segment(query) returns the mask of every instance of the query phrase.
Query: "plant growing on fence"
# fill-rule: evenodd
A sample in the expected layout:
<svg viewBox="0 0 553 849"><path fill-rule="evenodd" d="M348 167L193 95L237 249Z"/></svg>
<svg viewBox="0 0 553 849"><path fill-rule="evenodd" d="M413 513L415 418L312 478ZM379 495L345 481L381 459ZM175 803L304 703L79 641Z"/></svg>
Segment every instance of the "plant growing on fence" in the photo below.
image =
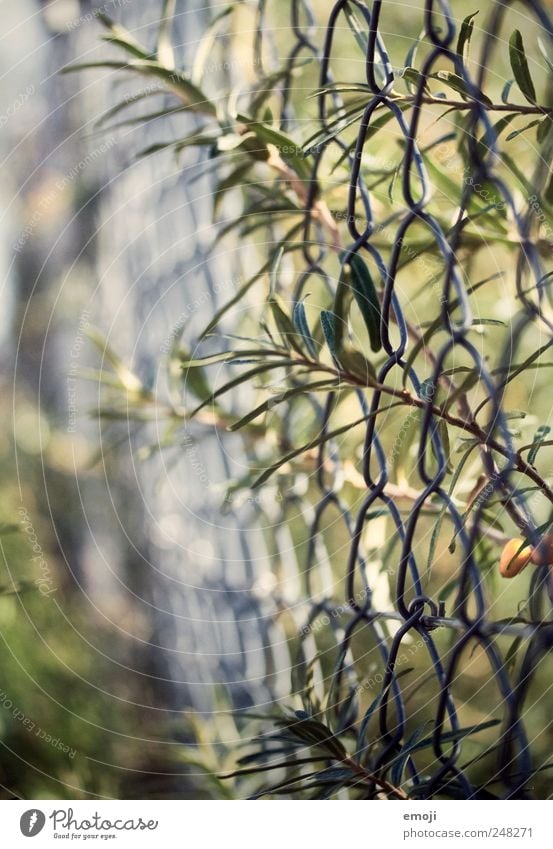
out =
<svg viewBox="0 0 553 849"><path fill-rule="evenodd" d="M192 68L178 68L170 35L175 3L165 2L156 39L144 45L122 27L99 15L116 58L91 64L156 82L115 106L100 121L112 133L154 121L182 118L187 130L155 144L143 149L142 156L202 148L201 166L213 175L214 250L232 250L241 280L231 297L219 304L191 351L175 333L166 359L172 394L160 398L111 350L106 355L112 369L91 375L106 384L103 416L167 421L162 445L173 445L194 427L240 433L250 469L228 492L266 490L278 503L269 510L274 526L289 523L296 546L305 604L283 595L281 620L292 654L292 687L298 709L273 715L274 729L260 735L235 774L257 782L252 794L405 798L525 797L548 776L540 742L547 725L531 683L550 663L553 587L549 534L552 500L547 392L553 326L551 280L553 110L546 90L552 66L551 22L544 4L530 3L533 22L497 3L458 22L446 2L425 1L423 14L409 7L402 21L387 3L340 0L322 12L303 0L288 4L233 2L214 18L198 43ZM377 692L362 683L375 665L382 672ZM161 100L156 110L136 113L136 106L153 97ZM524 717L543 724L529 736Z"/></svg>

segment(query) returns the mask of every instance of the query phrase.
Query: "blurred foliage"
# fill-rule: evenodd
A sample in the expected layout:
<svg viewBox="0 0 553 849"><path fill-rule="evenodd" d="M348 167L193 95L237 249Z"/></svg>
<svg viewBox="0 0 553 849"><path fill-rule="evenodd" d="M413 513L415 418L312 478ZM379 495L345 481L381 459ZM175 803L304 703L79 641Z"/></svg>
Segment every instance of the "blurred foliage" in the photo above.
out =
<svg viewBox="0 0 553 849"><path fill-rule="evenodd" d="M64 464L70 437L40 412L43 441L37 439L39 413L31 398L19 387L17 439L17 477L12 464L16 446L5 440L0 458L0 472L4 482L0 496L0 517L7 517L0 527L2 566L0 581L0 637L2 644L2 673L0 687L0 798L58 799L115 798L225 798L230 793L215 776L229 750L216 736L220 730L191 713L175 712L173 721L156 716L159 695L155 679L139 672L133 639L95 610L94 598L80 574L65 561L57 534L62 533L63 523L79 525L79 507L70 496L71 467ZM127 616L137 617L137 611L120 608L115 618L121 625ZM42 473L49 477L48 504L38 494L43 492ZM9 388L1 387L0 403L9 406ZM126 675L114 675L114 666L124 668Z"/></svg>
<svg viewBox="0 0 553 849"><path fill-rule="evenodd" d="M191 68L175 68L168 3L156 38L147 44L101 14L111 57L99 62L69 66L67 72L104 68L156 83L110 108L98 125L113 132L153 121L166 121L168 140L143 149L142 156L172 153L182 158L190 147L203 149L202 168L214 175L213 211L218 242L243 246L245 275L232 297L216 311L190 351L176 332L165 360L169 390L161 396L95 330L90 336L103 355L99 369L80 372L103 388L100 416L105 423L164 421L165 430L156 446L143 445L142 456L161 449L178 454L184 438L211 430L240 432L251 472L230 483L220 501L238 505L253 492L259 513L277 527L286 525L292 544L284 556L267 530L281 606L280 619L292 656L291 709L266 717L244 716L238 732L246 740L254 722L275 726L260 733L232 771L240 794L407 798L425 794L425 784L413 785L408 774L412 757L423 772L435 763L431 727L439 694L421 646L407 642L405 665L397 674L410 715L399 752L374 769L384 745L376 719L384 668L369 627L358 627L349 644L347 665L355 684L342 687L346 663L339 642L352 612L344 602L345 558L352 532L341 517L358 511L367 488L360 469L368 414L359 413L359 397L380 388L390 402L379 410L379 432L392 469L387 491L403 517L421 494L416 462L417 440L425 398L406 388L409 368L414 365L423 382L431 379L435 350L444 332L439 285L444 273L443 255L423 223L409 228L395 285L403 292L410 337L404 383L382 385L377 376L387 357L380 336L382 272L370 258L348 253L348 194L359 123L372 92L362 78L367 25L351 2L337 38L335 81L318 92L318 64L308 52L280 62L291 34L288 5L234 3L216 15L199 43ZM520 235L493 183L472 194L457 251L475 317L469 337L494 377L500 381L518 460L515 487L528 495L543 530L549 528L552 440L548 438L550 341L529 323L519 341L515 362L502 358L524 299L513 283ZM532 587L529 570L505 589L497 570L499 547L519 532L510 502L490 489L479 448L490 443L484 425L491 400L471 358L456 350L454 360L446 362L433 401L448 456L447 487L468 528L484 500L476 550L494 620L512 626L550 617L550 609ZM548 89L551 60L536 27L525 21L509 33L479 99L497 119L493 127L502 147L496 169L520 204L536 198L531 235L543 260L551 256L553 185L549 170L553 140ZM466 177L472 91L445 65L427 76L418 139L434 193L426 208L447 235L453 230ZM482 798L496 797L494 765L504 704L479 643L468 643L454 684L464 727L441 735L446 746L462 745L461 763ZM360 156L360 170L383 224L372 243L389 256L404 203L400 187L405 140L386 112L376 116ZM440 600L453 620L458 586L456 531L440 501L429 501L412 547L424 565L424 593ZM391 61L396 73L392 96L399 109L408 115L430 45L412 32L412 16L392 15ZM552 663L545 655L530 689L525 711L538 768L531 790L538 796L550 793L549 764L552 737L547 689ZM401 542L385 510L374 510L362 532L370 576L387 608ZM486 37L485 24L458 3L461 25L457 51L470 65ZM507 670L521 669L521 640L509 631L497 638ZM304 292L303 259L312 242L326 247ZM105 781L107 794L123 792L100 771L79 776L91 793ZM339 97L332 120L322 127L315 107L320 96ZM445 627L435 634L442 659L447 659L455 636ZM335 494L313 528L313 513L324 490ZM545 277L543 312L552 318L551 277ZM286 590L294 557L299 577L295 595ZM451 780L433 792L453 797L462 792ZM56 762L54 775L71 775L76 763ZM90 707L93 722L102 725L102 702ZM319 4L315 19L324 26L329 4ZM267 46L262 33L274 32L274 52ZM214 743L218 772L224 746ZM70 742L75 732L68 719L63 731ZM393 622L382 621L383 634L393 635ZM153 98L161 98L156 109L140 111ZM322 164L313 183L312 166L320 155ZM319 400L326 405L322 430ZM77 713L79 686L72 691ZM491 139L477 139L485 151ZM507 456L500 442L492 450ZM468 404L475 418L462 414Z"/></svg>

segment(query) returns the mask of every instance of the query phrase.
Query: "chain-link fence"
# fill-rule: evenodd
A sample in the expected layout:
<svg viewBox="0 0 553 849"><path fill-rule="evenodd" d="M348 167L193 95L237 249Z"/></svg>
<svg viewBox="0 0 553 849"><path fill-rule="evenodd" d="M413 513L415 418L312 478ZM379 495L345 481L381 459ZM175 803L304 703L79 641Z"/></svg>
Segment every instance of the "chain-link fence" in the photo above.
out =
<svg viewBox="0 0 553 849"><path fill-rule="evenodd" d="M213 76L233 81L217 133L196 136L218 165L217 154L234 150L245 157L214 186L215 199L248 182L249 169L261 160L277 173L279 191L256 182L254 199L238 215L243 240L262 222L266 242L254 245L272 279L271 300L293 252L292 323L276 308L278 330L302 338L284 365L315 370L319 342L330 350L332 376L355 393L359 412L348 406L346 423L335 429L336 387L322 381L315 391L288 370L284 387L257 412L279 411L279 460L249 482L255 492L272 477L280 480L269 501L254 498L241 522L264 529L279 589L265 588L275 603L268 615L279 623L270 641L290 644L293 688L306 708L293 721L315 735L325 728L356 743L353 760L335 748L343 770L323 776L331 788L362 785L364 796L522 797L530 794L542 764L533 760L533 741L549 729L525 726L525 701L538 668L547 661L553 630L548 615L553 592L548 550L549 513L553 492L536 455L550 445L543 421L528 446L519 443L507 397L512 382L547 360L552 331L546 263L551 247L548 226L551 107L538 98L519 29L511 33L509 5L491 3L479 33L479 56L468 59L475 15L461 21L445 1L406 10L404 32L410 46L401 68L393 64L387 44L392 36L380 22L392 5L339 0L324 17L305 0L292 0L289 10L260 0L255 7L252 60L240 89L240 61L214 64ZM499 621L490 600L489 571L514 526L532 550L535 565L526 606ZM506 322L473 314L473 299L496 275L477 280L471 257L487 242L506 246L517 307ZM494 719L467 727L466 703L456 690L466 677L466 650L486 660ZM502 134L521 118L539 129L528 175L503 148ZM216 31L231 15L228 7L202 39L192 74L195 86L204 82L207 59L218 43L224 57L235 43L236 30ZM366 323L376 366L350 346L351 326L341 308L345 290L352 294ZM239 348L230 359L230 389L245 384L240 368L255 360L252 377L270 369L274 351L264 348L264 361ZM549 45L553 31L545 5L526 3L519 15L524 25ZM307 325L304 302L312 286L334 306L321 312L322 340ZM293 397L307 397L316 434L299 449ZM247 310L257 308L251 297L254 281L242 272L252 253L229 250ZM290 141L307 120L300 101L316 87L317 116L308 119L317 130L299 147ZM501 52L508 52L513 77L494 100L497 79L487 82ZM392 138L402 153L397 163L378 163L366 152L375 138L385 148ZM406 271L425 286L427 314L413 319L413 290L403 282ZM337 169L346 169L344 209L332 212L327 201ZM494 728L494 735L468 760L463 760L465 738ZM364 51L363 81L351 81L348 44ZM475 457L480 472L461 502L455 489ZM432 584L428 571L442 557L448 557L449 585ZM404 443L416 445L415 469L398 475L397 457L405 453ZM365 429L360 457L352 456L344 435L357 426ZM474 341L475 326L507 326L504 336ZM203 93L175 71L170 81L193 100ZM416 654L420 676L407 697L406 664ZM264 460L254 434L242 450L253 463ZM413 724L412 698L422 689L426 701L417 710L425 722ZM521 364L516 359L531 332L540 340ZM448 219L432 201L437 189L449 195ZM302 774L279 788L291 794L302 787ZM475 764L486 758L486 781L475 780ZM359 669L381 669L368 686ZM215 111L206 98L197 111L211 118ZM206 398L218 415L219 388ZM447 524L454 532L445 550L441 538ZM295 473L288 464L299 458L308 464ZM266 628L261 643L273 666ZM194 364L180 353L188 380ZM446 116L446 132L428 131ZM185 150L191 137L166 144ZM208 330L225 324L220 310ZM282 222L294 214L299 218L288 231ZM337 256L341 267L337 283L332 268ZM355 486L356 498L345 495L346 484ZM455 433L457 455L452 454L450 430ZM233 222L220 231L222 237L234 231ZM514 84L522 97L510 99ZM310 726L323 716L328 725ZM375 567L374 549L383 549ZM393 530L382 531L383 517ZM241 623L251 637L251 622ZM525 126L511 135L524 137Z"/></svg>
<svg viewBox="0 0 553 849"><path fill-rule="evenodd" d="M551 579L546 565L536 569L532 581L529 619L522 623L492 621L477 550L487 505L497 497L525 538L537 546L544 530L534 516L523 482L532 481L543 498L553 503L553 493L547 483L515 447L503 405L506 381L520 339L530 323L539 321L547 339L552 326L544 304L546 274L532 228L535 196L521 204L496 169L502 114L510 114L509 104L493 105L483 93L509 8L499 2L491 7L474 72L470 72L453 14L447 3L427 2L423 11L408 9L414 32L421 29L430 47L414 76L407 115L393 88L399 74L390 61L379 22L385 3L334 3L323 36L308 2L291 3L291 26L294 36L282 89L284 127L294 124L289 103L293 69L301 55L313 57L320 66L318 105L320 131L310 147L314 160L305 205L304 266L293 297L299 302L314 275L325 277L324 260L330 248L327 235L312 223L320 165L330 146L338 146L351 171L345 219L350 237L343 262L352 265L357 254L371 259L383 284L379 333L386 356L369 403L359 391L360 415L367 419L361 469L368 493L354 516L341 499L342 459L330 440L321 443L316 461L316 476L320 497L313 511L305 569L310 581L319 563L322 515L331 508L338 510L351 536L344 605L338 606L320 592L301 631L307 649L297 658L303 662L313 654L308 642L315 627L334 630L339 656L328 687L336 698L335 727L345 730L357 715L359 684L353 669L351 645L357 630L368 626L382 659L381 691L361 721L361 729L375 712L381 746L367 761L374 775L405 751L404 762L415 794L427 797L446 792L466 799L476 792L459 761L462 735L459 713L452 690L466 646L476 644L485 652L504 709L493 774L510 797L527 793L534 777L529 737L523 721L525 696L536 668L551 646L551 626L542 613L548 608ZM472 201L482 186L493 187L495 204L507 210L519 244L516 266L516 286L521 308L501 358L502 368L492 373L483 354L468 338L473 326L470 282L462 266L463 235L471 216ZM457 212L448 230L426 207L433 187L418 139L422 108L433 99L427 83L446 61L452 67L462 111L463 183ZM443 273L433 283L439 303L443 342L430 342L430 372L422 379L409 352L409 338L421 347L402 306L405 295L395 283L405 259L409 229L423 225L443 261ZM421 484L407 517L401 514L389 475L390 462L378 426L380 409L397 390L394 378L398 373L408 391L409 404L423 411L418 430L417 468ZM438 693L432 732L434 765L423 777L405 741L408 711L398 678L402 648L422 639ZM423 571L414 543L426 508L436 513L440 525L446 512L455 527L457 593L454 617L446 616L444 602L425 593ZM389 209L379 216L361 163L367 139L390 119L404 138L404 155L398 172L404 208L389 221ZM457 399L459 426L472 438L466 454L479 451L486 481L467 520L453 499L447 476L449 445L445 445L443 424L451 415L436 398L441 386ZM351 38L360 38L366 52L363 110L353 110L358 133L354 142L341 141L340 130L351 122L332 71L336 32L354 10L360 15ZM377 506L391 516L400 544L391 610L382 610L375 601L361 540ZM455 351L464 351L485 394L486 422L469 403L466 391L449 377L446 363L455 361ZM509 673L498 635L516 636L525 642L524 659L514 675ZM547 9L537 3L527 5L547 37L552 31ZM450 628L455 636L445 655L434 639L436 628ZM322 435L327 429L333 405L332 397L317 406ZM541 185L548 167L547 156L538 159L531 185ZM374 244L383 229L393 227L388 256ZM259 3L258 52L265 35L263 18L266 4ZM381 624L387 619L400 623L391 639ZM548 119L543 107L531 104L524 111Z"/></svg>

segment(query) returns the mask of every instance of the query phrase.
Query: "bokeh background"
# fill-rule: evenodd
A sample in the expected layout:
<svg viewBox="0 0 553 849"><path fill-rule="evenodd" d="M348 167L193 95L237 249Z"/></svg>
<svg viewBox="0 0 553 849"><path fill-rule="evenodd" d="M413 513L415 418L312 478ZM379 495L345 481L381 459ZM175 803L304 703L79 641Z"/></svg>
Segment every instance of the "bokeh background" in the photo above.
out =
<svg viewBox="0 0 553 849"><path fill-rule="evenodd" d="M238 740L248 735L248 722L238 722L232 711L286 702L290 689L289 630L278 615L287 604L301 606L302 578L285 552L292 551L300 564L305 550L305 526L291 508L288 525L276 526L271 504L243 499L222 510L226 482L245 473L247 462L237 437L222 442L214 434L175 443L154 424L101 419L97 416L101 387L82 376L105 356L104 339L147 387L164 384L163 357L177 332L192 341L218 305L235 291L249 261L258 263L258 248L230 244L218 249L211 217L212 180L200 154L191 150L177 160L169 153L141 158L141 151L191 127L188 115L107 130L98 120L114 103L144 90L144 83L118 77L109 71L62 75L68 63L97 61L107 56L93 5L72 0L8 0L2 4L0 119L1 182L0 277L2 281L0 466L1 575L0 584L0 792L3 798L227 798L237 791L215 776L233 764ZM195 0L178 3L173 34L179 63L186 66L213 10ZM462 686L466 722L478 723L489 715L492 689L487 690L485 661L476 654L468 657ZM159 23L159 10L140 0L114 0L100 7L147 42ZM544 759L552 746L549 671L536 679L529 712ZM532 412L536 423L548 421L551 400L547 380L513 386L511 406ZM348 538L330 520L326 535L330 574L340 576ZM514 305L503 283L483 295L482 314L508 318ZM400 5L390 19L393 46L402 56L415 34ZM213 59L214 80L248 75L236 39L232 67ZM502 589L495 616L510 616L524 597L524 584ZM497 248L479 258L481 277L509 264L511 253ZM345 33L342 78L356 79L362 72L362 59L351 60ZM432 580L442 587L451 578L452 561L445 552ZM521 140L512 152L519 163L532 162L532 150ZM499 89L509 72L495 64L493 85ZM420 683L412 697L421 709L428 697ZM550 793L547 776L538 780L538 793ZM360 644L354 647L362 665L367 649ZM322 21L330 3L317 6ZM367 679L379 670L366 663ZM415 306L420 316L428 307L423 301ZM347 497L355 504L360 496L354 489ZM490 575L490 593L500 592ZM460 18L471 11L458 3ZM493 327L485 344L494 347Z"/></svg>

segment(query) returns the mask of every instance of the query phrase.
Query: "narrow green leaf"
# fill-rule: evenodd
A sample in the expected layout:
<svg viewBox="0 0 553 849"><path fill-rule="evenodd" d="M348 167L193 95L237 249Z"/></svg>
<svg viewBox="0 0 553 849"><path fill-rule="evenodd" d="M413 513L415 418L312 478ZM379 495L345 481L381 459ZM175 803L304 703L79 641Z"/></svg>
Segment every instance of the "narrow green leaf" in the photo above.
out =
<svg viewBox="0 0 553 849"><path fill-rule="evenodd" d="M182 361L181 366L183 369L187 369L197 367L203 367L207 365L210 365L225 361L229 363L235 355L235 351L226 351L200 358L187 358ZM249 351L248 354L252 355L254 351ZM261 351L257 351L258 356Z"/></svg>
<svg viewBox="0 0 553 849"><path fill-rule="evenodd" d="M267 262L249 279L241 286L233 297L217 310L215 314L206 327L199 336L199 340L202 340L214 329L224 316L235 304L240 302L250 289L271 267L273 260L273 255L272 253ZM303 227L303 221L290 229L285 235L283 240L287 245L286 250L293 250L301 248L303 245L294 245L291 240Z"/></svg>
<svg viewBox="0 0 553 849"><path fill-rule="evenodd" d="M441 318L439 315L431 324L420 339L414 345L408 357L404 368L403 385L406 386L409 376L410 370L418 354L428 343L434 334L443 330ZM469 289L468 294L471 294L487 283L501 276L501 273L496 273L476 283ZM460 302L456 298L451 305L454 310Z"/></svg>
<svg viewBox="0 0 553 849"><path fill-rule="evenodd" d="M304 142L303 147L303 154L307 156L319 149L323 148L326 144L335 139L347 128L358 121L362 116L366 105L366 101L362 100L363 105L358 105L357 101L355 105L347 110L341 110L338 118L336 119L323 131L318 130L315 134ZM387 114L390 119L393 115L391 110L387 110Z"/></svg>
<svg viewBox="0 0 553 849"><path fill-rule="evenodd" d="M293 398L313 392L324 391L328 392L337 391L341 389L351 389L348 385L340 386L335 379L331 380L327 379L311 383L293 387L276 395L272 396L240 419L229 426L228 430L234 432L244 427L260 415L267 412L279 404Z"/></svg>
<svg viewBox="0 0 553 849"><path fill-rule="evenodd" d="M192 393L198 400L202 401L211 396L212 392L205 370L201 367L197 367L187 370L185 377L185 388ZM174 345L174 349L178 348L179 342L178 336Z"/></svg>
<svg viewBox="0 0 553 849"><path fill-rule="evenodd" d="M463 740L468 737L498 725L501 721L497 719L493 719L479 724L462 728L442 734L440 740L442 745L445 743L452 743ZM399 759L403 759L405 755L432 746L434 742L433 736L430 736L413 744L409 748L405 747L401 753L393 758L388 765L389 767Z"/></svg>
<svg viewBox="0 0 553 849"><path fill-rule="evenodd" d="M240 164L234 169L224 178L219 181L215 190L213 201L214 214L216 215L225 194L233 188L238 187L244 188L245 183L244 179L253 166L251 158Z"/></svg>
<svg viewBox="0 0 553 849"><path fill-rule="evenodd" d="M232 350L221 352L204 357L196 358L182 358L181 367L185 369L215 364L222 362L237 362L246 358L253 358L261 360L265 360L268 356L288 361L287 355L282 351L269 351L263 348L253 348L255 349Z"/></svg>
<svg viewBox="0 0 553 849"><path fill-rule="evenodd" d="M276 368L280 368L283 364L280 360L273 363L264 363L244 372L227 382L209 395L189 414L189 418L193 418L196 414L207 406L214 403L217 398L235 388L257 376ZM289 364L293 361L284 361L284 364Z"/></svg>
<svg viewBox="0 0 553 849"><path fill-rule="evenodd" d="M474 27L474 19L478 12L478 10L464 18L460 28L457 42L456 51L461 60L465 58L465 48L468 54L468 51Z"/></svg>
<svg viewBox="0 0 553 849"><path fill-rule="evenodd" d="M514 79L510 79L504 84L501 95L501 99L504 104L509 105L509 97L510 91L514 83Z"/></svg>
<svg viewBox="0 0 553 849"><path fill-rule="evenodd" d="M367 46L368 40L365 21L361 24L349 3L346 3L344 7L344 13L349 27L364 57L367 52Z"/></svg>
<svg viewBox="0 0 553 849"><path fill-rule="evenodd" d="M452 473L452 468L450 460L451 452L448 428L445 420L439 420L438 425L438 431L442 446L443 451L445 458L446 466L448 473Z"/></svg>
<svg viewBox="0 0 553 849"><path fill-rule="evenodd" d="M380 326L381 315L379 299L369 270L362 257L358 254L354 254L349 261L351 272L350 282L354 297L362 315L369 334L372 352L377 352L381 349Z"/></svg>
<svg viewBox="0 0 553 849"><path fill-rule="evenodd" d="M424 158L425 165L433 179L434 185L444 196L449 202L457 203L460 197L462 187L458 182L451 179L447 174L437 163L435 159L432 155L425 155Z"/></svg>
<svg viewBox="0 0 553 849"><path fill-rule="evenodd" d="M439 71L434 74L430 74L430 78L444 83L453 90L461 95L465 99L472 99L472 93L467 87L465 80L452 72L444 71ZM478 100L487 105L491 105L492 101L483 92L479 92Z"/></svg>
<svg viewBox="0 0 553 849"><path fill-rule="evenodd" d="M524 47L522 36L519 30L514 30L509 41L509 52L511 67L516 81L524 97L532 104L536 104L536 95L534 85L530 73Z"/></svg>
<svg viewBox="0 0 553 849"><path fill-rule="evenodd" d="M506 153L504 148L501 155L503 162L516 178L526 193L527 193L527 197L531 197L535 192L535 188L512 157Z"/></svg>
<svg viewBox="0 0 553 849"><path fill-rule="evenodd" d="M123 360L113 349L108 343L106 339L98 329L90 325L85 328L86 335L95 346L101 354L103 359L109 362L125 389L130 392L136 392L140 391L144 388L142 383L139 379L128 367Z"/></svg>
<svg viewBox="0 0 553 849"><path fill-rule="evenodd" d="M359 726L356 743L356 760L359 762L363 754L371 744L366 742L366 738L368 727L373 716L381 701L381 694L379 694L371 703L367 709ZM359 687L362 688L362 683Z"/></svg>
<svg viewBox="0 0 553 849"><path fill-rule="evenodd" d="M534 435L532 446L528 454L528 462L530 465L534 465L539 450L542 445L551 431L551 427L544 425L540 425L537 429Z"/></svg>
<svg viewBox="0 0 553 849"><path fill-rule="evenodd" d="M413 747L419 740L424 732L431 723L427 721L416 729L412 735L408 738L404 745L403 750L399 755L397 760L391 772L390 779L391 783L397 786L401 784L403 777L403 773Z"/></svg>
<svg viewBox="0 0 553 849"><path fill-rule="evenodd" d="M506 654L505 653L504 663L507 671L511 672L515 665L516 664L517 654L520 647L523 642L523 637L516 637L511 644Z"/></svg>
<svg viewBox="0 0 553 849"><path fill-rule="evenodd" d="M288 769L293 766L301 765L318 762L325 759L325 755L321 754L319 755L302 758L290 757L285 761L239 769L231 773L218 775L220 779L227 779L250 775L254 775L258 773L279 769ZM286 750L282 750L282 754L286 754ZM298 779L294 779L296 782Z"/></svg>
<svg viewBox="0 0 553 849"><path fill-rule="evenodd" d="M167 89L177 95L187 109L194 112L208 115L212 117L216 116L216 107L206 96L202 91L191 83L182 72L165 68L155 60L135 59L127 63L123 62L109 61L84 63L68 66L62 69L60 73L67 73L90 69L97 69L101 68L127 71L145 76L154 76L161 80Z"/></svg>
<svg viewBox="0 0 553 849"><path fill-rule="evenodd" d="M545 61L550 72L553 74L553 62L550 58L542 39L538 36L537 41L539 49Z"/></svg>
<svg viewBox="0 0 553 849"><path fill-rule="evenodd" d="M220 23L237 9L237 5L233 2L222 8L204 28L203 35L200 41L195 46L193 64L191 75L191 79L194 83L199 84L204 73L206 64L212 55L217 42L218 35L217 31Z"/></svg>
<svg viewBox="0 0 553 849"><path fill-rule="evenodd" d="M270 275L269 274L270 281L269 296L272 297L277 292L278 284L278 276L281 263L284 252L284 247L281 243L278 248L273 260L271 264Z"/></svg>
<svg viewBox="0 0 553 849"><path fill-rule="evenodd" d="M288 61L278 70L259 79L256 83L255 88L252 92L252 99L249 105L249 112L253 117L257 117L264 104L270 97L274 95L276 87L282 80L286 80L290 86L290 77L297 77L301 68L312 63L314 59L310 56L295 60L291 66ZM272 115L270 111L266 113L268 120L263 120L263 124L271 123Z"/></svg>
<svg viewBox="0 0 553 849"><path fill-rule="evenodd" d="M171 41L171 25L175 12L176 4L176 0L164 0L163 5L158 35L156 54L157 60L166 67L172 70L175 68L175 64L174 53Z"/></svg>
<svg viewBox="0 0 553 849"><path fill-rule="evenodd" d="M423 75L414 67L406 67L401 70L401 77L405 79L406 83L412 83L417 86L420 84L421 79L423 79ZM424 89L428 94L429 90L427 79L425 76L423 84ZM410 92L412 90L408 87Z"/></svg>
<svg viewBox="0 0 553 849"><path fill-rule="evenodd" d="M406 55L403 65L405 67L416 67L416 60L418 49L426 34L425 29L422 29L410 47ZM406 84L410 93L415 93L415 88L410 85L408 80L406 78Z"/></svg>
<svg viewBox="0 0 553 849"><path fill-rule="evenodd" d="M122 111L146 98L166 94L165 90L160 87L159 90L152 91L148 89L131 96L112 107L102 114L94 124L95 127L100 127L107 121L114 117Z"/></svg>
<svg viewBox="0 0 553 849"><path fill-rule="evenodd" d="M316 359L318 355L317 353L316 344L310 331L306 316L304 303L302 300L295 303L292 316L294 324L303 338L306 347L311 356Z"/></svg>
<svg viewBox="0 0 553 849"><path fill-rule="evenodd" d="M300 719L296 718L293 720L283 720L276 723L286 728L292 733L307 742L312 741L316 744L329 751L335 757L341 760L347 756L346 750L341 742L326 725L313 719Z"/></svg>
<svg viewBox="0 0 553 849"><path fill-rule="evenodd" d="M326 310L322 310L320 316L320 320L325 340L331 353L335 357L337 357L336 332L336 317L333 312Z"/></svg>
<svg viewBox="0 0 553 849"><path fill-rule="evenodd" d="M287 348L292 347L298 354L303 355L303 350L298 340L301 339L301 335L297 332L296 328L291 319L286 312L281 298L274 293L268 302L278 331L283 343Z"/></svg>
<svg viewBox="0 0 553 849"><path fill-rule="evenodd" d="M306 160L305 155L302 151L301 145L295 142L291 137L260 122L254 121L246 116L242 115L238 115L237 120L245 124L264 145L271 144L276 147L281 157L296 173L300 178L307 181L311 178L311 167Z"/></svg>
<svg viewBox="0 0 553 849"><path fill-rule="evenodd" d="M514 112L506 115L501 118L490 128L486 132L479 140L477 144L479 156L484 158L490 149L492 145L500 136L503 131L518 115L518 113Z"/></svg>
<svg viewBox="0 0 553 849"><path fill-rule="evenodd" d="M553 121L549 115L540 121L537 131L536 137L539 144L543 144L547 138L553 126Z"/></svg>
<svg viewBox="0 0 553 849"><path fill-rule="evenodd" d="M370 414L331 431L326 431L300 447L289 452L281 458L274 464L265 469L253 482L251 488L257 489L276 472L279 468L298 456L318 446L347 432L356 426L367 421L374 414Z"/></svg>
<svg viewBox="0 0 553 849"><path fill-rule="evenodd" d="M513 131L506 136L506 141L510 141L522 134L533 127L543 123L541 119L534 119L523 127L517 130Z"/></svg>
<svg viewBox="0 0 553 849"><path fill-rule="evenodd" d="M185 148L194 146L201 147L210 146L216 143L218 136L211 134L194 134L189 137L184 139L155 143L139 151L136 155L137 159L143 158L167 149L173 148L177 153ZM147 119L148 115L143 117Z"/></svg>
<svg viewBox="0 0 553 849"><path fill-rule="evenodd" d="M213 117L216 113L216 107L207 97L202 90L193 84L188 79L181 71L164 68L160 63L153 61L144 61L129 62L129 70L134 70L160 78L168 88L180 98L192 111L206 114Z"/></svg>
<svg viewBox="0 0 553 849"><path fill-rule="evenodd" d="M143 45L138 42L131 34L131 33L122 26L116 23L103 13L97 13L95 17L109 30L110 34L103 39L121 47L129 53L139 59L150 59L150 55Z"/></svg>
<svg viewBox="0 0 553 849"><path fill-rule="evenodd" d="M63 74L70 73L79 72L83 70L98 69L102 69L125 70L129 69L128 63L120 61L111 61L108 60L104 61L98 61L72 64L60 69L59 73Z"/></svg>
<svg viewBox="0 0 553 849"><path fill-rule="evenodd" d="M376 375L375 367L365 358L363 354L348 345L341 347L339 352L338 359L340 365L344 371L357 377L367 386L373 385Z"/></svg>
<svg viewBox="0 0 553 849"><path fill-rule="evenodd" d="M548 204L553 205L553 173L550 178L546 189L543 195L544 199Z"/></svg>

